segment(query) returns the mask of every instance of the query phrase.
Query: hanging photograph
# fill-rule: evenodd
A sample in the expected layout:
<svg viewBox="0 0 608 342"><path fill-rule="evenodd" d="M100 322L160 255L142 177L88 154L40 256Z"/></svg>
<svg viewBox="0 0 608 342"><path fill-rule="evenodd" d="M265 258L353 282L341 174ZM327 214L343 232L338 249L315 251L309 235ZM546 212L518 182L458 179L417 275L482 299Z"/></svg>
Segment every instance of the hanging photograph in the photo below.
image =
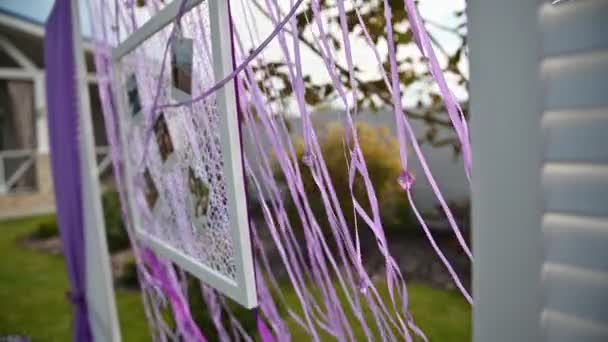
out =
<svg viewBox="0 0 608 342"><path fill-rule="evenodd" d="M173 88L179 92L183 92L188 96L192 94L192 73L193 51L193 39L177 36L172 46L171 62L172 80Z"/></svg>
<svg viewBox="0 0 608 342"><path fill-rule="evenodd" d="M151 250L182 268L203 282L248 308L257 307L257 299L244 173L243 157L234 81L230 80L213 94L213 105L209 105L210 101L195 101L185 106L179 103L193 98L197 91L207 89L233 71L227 2L192 0L170 2L152 18L128 36L112 52L113 70L125 80L115 87L120 113L120 128L122 156L125 161L125 181L135 234ZM150 121L145 124L131 124L134 116L144 119L142 104L153 103L156 98L159 109L150 113ZM193 53L193 37L209 37L207 46ZM179 13L180 30L172 39L169 35ZM141 200L142 191L145 196L145 207L137 205L137 196ZM146 206L153 211L152 222L147 221ZM138 186L144 172L145 188ZM170 48L166 57L164 48L168 43ZM161 74L163 60L166 64L165 72Z"/></svg>
<svg viewBox="0 0 608 342"><path fill-rule="evenodd" d="M141 102L139 94L137 80L135 74L130 74L127 79L126 83L127 95L131 117L134 119L140 115L142 108Z"/></svg>
<svg viewBox="0 0 608 342"><path fill-rule="evenodd" d="M152 213L159 199L159 194L151 175L147 168L144 173L144 195L149 209Z"/></svg>
<svg viewBox="0 0 608 342"><path fill-rule="evenodd" d="M210 188L202 178L197 175L194 169L190 166L188 169L188 192L191 216L193 219L193 224L195 228L195 232L202 232L206 227L210 201Z"/></svg>
<svg viewBox="0 0 608 342"><path fill-rule="evenodd" d="M170 160L174 152L174 146L167 123L165 115L162 111L158 116L155 122L153 127L159 152L163 163L165 163Z"/></svg>

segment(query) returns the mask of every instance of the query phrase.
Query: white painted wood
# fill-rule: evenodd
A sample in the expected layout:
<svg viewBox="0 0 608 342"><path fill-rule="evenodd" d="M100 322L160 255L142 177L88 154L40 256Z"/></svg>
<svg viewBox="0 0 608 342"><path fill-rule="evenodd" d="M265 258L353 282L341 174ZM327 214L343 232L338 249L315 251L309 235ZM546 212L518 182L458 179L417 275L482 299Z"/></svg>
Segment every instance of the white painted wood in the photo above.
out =
<svg viewBox="0 0 608 342"><path fill-rule="evenodd" d="M96 155L96 158L100 158L98 164L97 170L97 174L100 176L111 166L112 160L110 153L110 148L107 146L102 146L100 147L96 147L95 151Z"/></svg>
<svg viewBox="0 0 608 342"><path fill-rule="evenodd" d="M581 215L602 216L608 216L608 165L596 164L569 164L547 163L543 169L543 187L545 198L545 207L547 211L554 212L573 213Z"/></svg>
<svg viewBox="0 0 608 342"><path fill-rule="evenodd" d="M36 154L36 150L22 149L17 150L4 150L0 151L0 194L5 194L10 192L12 187L17 183L29 168L33 165ZM7 175L5 171L5 166L8 159L21 159L20 164L12 174Z"/></svg>
<svg viewBox="0 0 608 342"><path fill-rule="evenodd" d="M608 84L608 48L606 49L597 49L575 54L548 58L542 63L546 101L545 110L572 109L602 107L606 105Z"/></svg>
<svg viewBox="0 0 608 342"><path fill-rule="evenodd" d="M608 328L595 322L581 319L575 316L566 315L562 313L547 310L542 313L542 319L543 325L546 329L546 340L554 342L571 342L575 341L594 342L604 342L608 340Z"/></svg>
<svg viewBox="0 0 608 342"><path fill-rule="evenodd" d="M142 221L133 195L129 196L129 205L136 232L139 238L163 256L170 259L191 273L249 309L257 306L257 300L246 203L239 128L233 82L229 82L222 88L216 92L216 103L222 117L220 121L220 140L224 162L223 171L226 176L226 191L229 209L231 236L232 238L236 272L236 279L230 279L195 260L164 242L148 234L142 227ZM216 80L222 79L232 71L229 24L226 3L222 1L211 1L209 5L209 10L214 68L214 76ZM181 1L175 0L164 8L129 37L112 52L114 80L118 82L123 76L121 70L121 58L136 48L155 33L171 23L178 13ZM128 117L126 92L117 87L115 95L118 100L118 107L121 120ZM133 179L134 171L129 163L125 163L125 171L127 179ZM121 141L127 141L126 120L120 126ZM203 0L192 0L187 3L185 13ZM134 190L132 182L126 181L127 191L132 194ZM129 157L128 148L123 145L123 156Z"/></svg>
<svg viewBox="0 0 608 342"><path fill-rule="evenodd" d="M545 245L545 258L547 262L575 266L595 271L608 272L608 218L604 217L595 217L579 216L557 213L546 213L543 219L543 229ZM585 254L580 252L585 250Z"/></svg>
<svg viewBox="0 0 608 342"><path fill-rule="evenodd" d="M23 68L27 70L31 70L32 71L37 70L37 67L33 61L28 57L8 39L1 35L0 36L0 48L18 64Z"/></svg>
<svg viewBox="0 0 608 342"><path fill-rule="evenodd" d="M39 70L29 70L20 68L6 67L0 67L0 79L8 80L10 79L29 80L33 79L38 76L43 72Z"/></svg>
<svg viewBox="0 0 608 342"><path fill-rule="evenodd" d="M137 30L116 47L112 52L112 57L115 61L132 51L144 41L172 22L179 12L180 7L183 1L188 1L184 6L184 14L204 0L174 0L169 4L167 5Z"/></svg>
<svg viewBox="0 0 608 342"><path fill-rule="evenodd" d="M40 69L32 70L18 68L8 67L0 67L0 79L6 79L33 80L37 78L41 78L44 79L44 70ZM97 76L93 73L89 73L85 76L88 83L97 83Z"/></svg>
<svg viewBox="0 0 608 342"><path fill-rule="evenodd" d="M138 238L145 244L165 258L171 260L184 269L197 277L204 278L206 283L218 289L233 299L239 302L243 300L242 295L243 291L240 290L234 280L228 278L209 268L180 251L170 246L161 240L150 235L142 228L143 222L135 196L135 189L132 180L135 174L131 164L128 160L130 156L129 150L127 144L123 143L121 152L126 161L123 165L126 179L124 183L128 194L127 198L130 218L132 221ZM122 118L127 117L128 109L126 93L122 87L113 87L118 111L121 122L119 129L121 142L128 142L127 129L128 122ZM122 65L119 60L112 63L113 79L119 83L123 76Z"/></svg>
<svg viewBox="0 0 608 342"><path fill-rule="evenodd" d="M4 194L7 192L7 188L5 178L5 172L4 159L0 157L0 194Z"/></svg>
<svg viewBox="0 0 608 342"><path fill-rule="evenodd" d="M26 157L31 156L35 154L35 150L29 149L13 149L11 150L0 150L0 158L15 158Z"/></svg>
<svg viewBox="0 0 608 342"><path fill-rule="evenodd" d="M471 0L467 2L470 61L470 101L473 157L472 182L473 262L473 288L474 292L473 323L474 341L485 342L542 341L540 325L542 298L540 275L542 259L541 221L542 211L541 173L542 151L541 120L542 106L542 92L540 75L541 43L538 25L539 2L527 0Z"/></svg>
<svg viewBox="0 0 608 342"><path fill-rule="evenodd" d="M93 73L88 73L86 79L89 84L97 84L97 76Z"/></svg>
<svg viewBox="0 0 608 342"><path fill-rule="evenodd" d="M608 341L608 208L608 137L606 133L608 126L608 79L608 2L604 0L574 0L553 6L545 2L539 16L543 39L542 43L545 59L541 65L545 98L543 121L545 164L543 168L543 190L546 214L543 221L545 263L543 267L544 311L542 315L542 326L548 341Z"/></svg>
<svg viewBox="0 0 608 342"><path fill-rule="evenodd" d="M44 29L43 27L19 18L14 16L9 15L5 13L0 13L0 23L7 26L17 29L21 31L35 36L42 37L44 36Z"/></svg>
<svg viewBox="0 0 608 342"><path fill-rule="evenodd" d="M608 286L608 273L604 272L598 272L572 266L562 265L548 262L544 265L542 275L546 301L545 310L549 310L575 316L581 319L594 321L608 327L608 297L605 290Z"/></svg>
<svg viewBox="0 0 608 342"><path fill-rule="evenodd" d="M117 315L115 297L110 266L110 260L105 232L105 225L102 210L96 159L94 138L92 126L92 117L88 87L86 79L87 72L84 60L84 51L82 41L78 0L71 0L71 5L73 25L73 35L77 85L78 93L78 103L80 134L79 138L81 155L81 165L85 238L86 264L87 272L86 277L87 301L92 332L94 341L101 341L120 342L121 338Z"/></svg>
<svg viewBox="0 0 608 342"><path fill-rule="evenodd" d="M22 162L16 170L10 177L10 178L6 180L5 186L7 189L11 189L21 178L34 164L34 156L32 155L31 157Z"/></svg>
<svg viewBox="0 0 608 342"><path fill-rule="evenodd" d="M234 249L237 281L241 286L244 306L253 307L257 306L257 298L251 246L244 179L240 134L240 126L236 106L235 83L231 81L216 92L216 100L217 106L224 120L220 120L221 140L224 162L223 168L226 179L226 191L228 199L233 244L238 247ZM231 53L231 42L230 23L228 15L227 1L210 1L209 5L211 36L213 58L214 80L221 80L233 71L233 63Z"/></svg>
<svg viewBox="0 0 608 342"><path fill-rule="evenodd" d="M605 47L605 40L604 36L608 35L608 1L602 0L576 0L572 1L564 1L558 6L554 6L547 3L542 8L540 14L541 28L543 33L544 49L545 56L552 56L577 52Z"/></svg>
<svg viewBox="0 0 608 342"><path fill-rule="evenodd" d="M559 162L604 163L608 162L608 148L596 148L599 146L608 146L608 106L586 110L568 110L545 113L543 117L543 130L546 160L552 162Z"/></svg>
<svg viewBox="0 0 608 342"><path fill-rule="evenodd" d="M150 245L163 256L175 261L186 270L199 278L204 279L210 286L218 288L222 288L229 297L241 300L244 298L241 293L239 293L240 290L236 281L217 273L215 270L197 261L185 254L181 251L174 248L165 243L161 240L146 233L140 234L145 241L145 242Z"/></svg>
<svg viewBox="0 0 608 342"><path fill-rule="evenodd" d="M48 122L46 104L45 78L42 72L34 78L34 102L36 117L35 119L36 123L36 136L37 152L40 154L49 154Z"/></svg>

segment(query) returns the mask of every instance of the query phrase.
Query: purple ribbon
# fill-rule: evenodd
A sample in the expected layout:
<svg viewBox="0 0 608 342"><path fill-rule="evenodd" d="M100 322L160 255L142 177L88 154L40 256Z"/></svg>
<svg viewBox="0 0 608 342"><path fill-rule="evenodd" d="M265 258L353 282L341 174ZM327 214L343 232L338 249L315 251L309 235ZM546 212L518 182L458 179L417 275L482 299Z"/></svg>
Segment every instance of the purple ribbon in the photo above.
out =
<svg viewBox="0 0 608 342"><path fill-rule="evenodd" d="M76 82L76 72L71 1L67 0L56 0L45 27L45 43L44 56L46 79L46 92L51 164L54 188L57 217L71 290L68 292L67 299L74 305L73 341L91 341L92 337L86 298L86 269L83 207L82 202L82 176L80 168L79 134L78 89Z"/></svg>

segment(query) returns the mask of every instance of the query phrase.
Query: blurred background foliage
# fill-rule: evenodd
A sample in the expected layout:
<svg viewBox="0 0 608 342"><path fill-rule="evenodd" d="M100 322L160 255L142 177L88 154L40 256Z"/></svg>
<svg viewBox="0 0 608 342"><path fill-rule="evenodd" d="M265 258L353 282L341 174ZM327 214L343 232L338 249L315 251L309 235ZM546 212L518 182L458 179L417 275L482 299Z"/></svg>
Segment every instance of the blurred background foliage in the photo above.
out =
<svg viewBox="0 0 608 342"><path fill-rule="evenodd" d="M412 218L407 201L403 193L397 185L397 179L401 170L401 165L399 159L399 146L397 140L391 135L386 127L375 128L365 123L358 123L356 127L360 145L366 162L370 180L375 190L385 231L389 232L398 230L402 233L414 228ZM347 157L344 142L345 133L341 123L333 122L328 125L319 140L320 147L341 208L349 227L354 227L355 219L347 168ZM321 195L308 167L303 163L304 151L304 144L299 140L295 144L295 149L304 187L312 210L324 230L329 230L327 215ZM371 212L367 192L363 181L358 174L354 182L352 191L356 199L367 212ZM287 203L286 210L292 224L300 225L300 217L296 208L289 196L284 196ZM285 178L277 163L275 163L275 177L285 186Z"/></svg>

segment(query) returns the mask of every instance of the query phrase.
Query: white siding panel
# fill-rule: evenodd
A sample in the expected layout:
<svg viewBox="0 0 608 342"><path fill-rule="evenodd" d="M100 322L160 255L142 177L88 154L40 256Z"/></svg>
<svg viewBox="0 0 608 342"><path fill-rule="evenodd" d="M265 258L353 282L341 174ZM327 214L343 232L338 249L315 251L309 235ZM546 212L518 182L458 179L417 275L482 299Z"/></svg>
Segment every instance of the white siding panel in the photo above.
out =
<svg viewBox="0 0 608 342"><path fill-rule="evenodd" d="M555 4L551 0L529 1L472 0L467 3L469 18L473 160L473 236L475 255L473 282L475 300L474 335L476 341L601 341L608 342L608 0L562 0ZM540 145L542 149L541 161L534 159ZM542 205L537 207L534 200L542 196ZM534 219L537 213L542 219L537 225ZM542 192L538 193L538 182L542 182ZM501 254L506 246L510 254ZM514 151L519 155L519 159L513 158ZM510 133L506 139L502 131ZM543 308L536 312L537 304Z"/></svg>
<svg viewBox="0 0 608 342"><path fill-rule="evenodd" d="M546 263L543 268L542 277L545 290L546 309L548 310L560 312L578 317L585 320L589 320L608 324L608 296L606 296L606 289L608 289L608 273L602 272L596 272L580 268L550 263Z"/></svg>
<svg viewBox="0 0 608 342"><path fill-rule="evenodd" d="M562 3L556 6L549 4L545 4L542 8L540 18L543 33L544 51L545 55L552 56L594 49L608 48L606 37L608 34L608 1L604 0L573 0L575 1L562 0Z"/></svg>
<svg viewBox="0 0 608 342"><path fill-rule="evenodd" d="M608 272L608 218L599 218L567 215L555 213L550 213L545 215L543 222L543 229L545 240L545 258L547 262L576 266L596 271Z"/></svg>
<svg viewBox="0 0 608 342"><path fill-rule="evenodd" d="M546 164L543 170L543 188L545 196L545 203L546 211L553 212L560 212L594 216L608 216L608 165L564 164Z"/></svg>
<svg viewBox="0 0 608 342"><path fill-rule="evenodd" d="M541 320L546 341L608 341L608 0L562 0L557 6L546 3L542 6L539 18L542 35L544 60L540 66L543 81L545 109L542 118L545 166L542 171L545 212L543 219L544 255L545 263L542 270L545 307Z"/></svg>
<svg viewBox="0 0 608 342"><path fill-rule="evenodd" d="M471 134L473 155L472 178L472 209L474 262L473 266L474 312L473 334L475 341L486 342L541 341L540 328L540 317L542 309L542 295L541 291L542 239L541 224L543 203L540 177L543 157L541 129L542 91L539 69L542 51L538 22L539 2L527 0L471 0L467 2L470 50Z"/></svg>
<svg viewBox="0 0 608 342"><path fill-rule="evenodd" d="M608 329L605 325L571 316L556 312L547 310L543 312L541 320L544 328L546 341L557 342L604 342L608 341Z"/></svg>
<svg viewBox="0 0 608 342"><path fill-rule="evenodd" d="M608 99L608 49L586 52L581 54L551 58L544 61L541 68L545 83L545 110L583 108L594 108L606 106Z"/></svg>
<svg viewBox="0 0 608 342"><path fill-rule="evenodd" d="M543 118L543 124L545 152L546 160L552 162L578 162L589 163L608 162L608 107L604 107L599 109L585 110L571 110L546 113ZM607 148L596 148L599 146L604 146Z"/></svg>

